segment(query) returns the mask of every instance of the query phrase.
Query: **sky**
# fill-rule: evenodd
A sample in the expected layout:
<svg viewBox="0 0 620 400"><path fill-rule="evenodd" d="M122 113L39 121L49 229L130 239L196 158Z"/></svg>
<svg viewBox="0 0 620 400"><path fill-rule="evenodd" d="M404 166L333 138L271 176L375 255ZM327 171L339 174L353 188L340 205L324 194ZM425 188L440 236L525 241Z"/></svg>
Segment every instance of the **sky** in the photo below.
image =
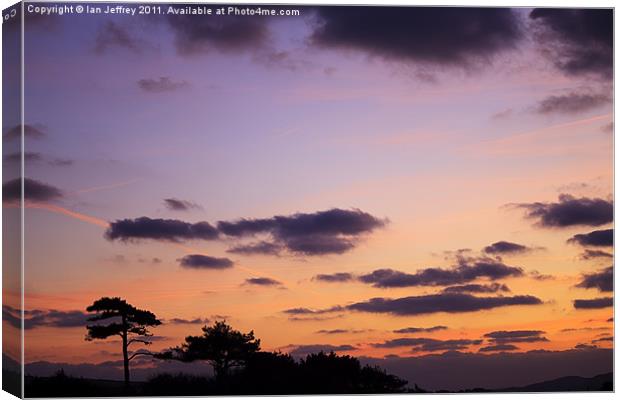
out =
<svg viewBox="0 0 620 400"><path fill-rule="evenodd" d="M281 350L299 356L321 350L392 362L455 354L498 360L533 357L539 349L564 358L608 354L613 344L613 215L612 12L607 10L333 7L288 7L299 11L300 16L26 15L25 36L25 305L25 363L99 364L120 359L118 342L85 342L86 307L101 296L119 296L138 307L153 311L162 321L150 351L176 346L206 323L224 319L240 331L253 330L265 350ZM3 125L4 215L16 215L19 195L9 166L19 165L18 123ZM4 328L14 331L18 294L14 287L4 287ZM612 370L610 357L587 365L592 375ZM16 358L15 347L5 345L5 354ZM5 271L5 281L18 279Z"/></svg>

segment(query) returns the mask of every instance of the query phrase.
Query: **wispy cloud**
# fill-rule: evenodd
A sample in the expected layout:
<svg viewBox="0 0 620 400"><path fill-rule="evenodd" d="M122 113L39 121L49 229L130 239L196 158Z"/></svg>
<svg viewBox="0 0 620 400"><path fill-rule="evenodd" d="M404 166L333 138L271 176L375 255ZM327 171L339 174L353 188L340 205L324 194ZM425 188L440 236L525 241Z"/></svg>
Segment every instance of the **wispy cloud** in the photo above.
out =
<svg viewBox="0 0 620 400"><path fill-rule="evenodd" d="M197 204L190 201L173 198L167 198L163 200L165 205L169 210L176 211L189 211L193 209L201 209L202 207Z"/></svg>
<svg viewBox="0 0 620 400"><path fill-rule="evenodd" d="M138 87L145 92L152 93L161 93L179 91L177 90L185 89L189 87L189 83L185 81L175 81L168 77L161 77L157 79L149 78L144 78L137 81Z"/></svg>

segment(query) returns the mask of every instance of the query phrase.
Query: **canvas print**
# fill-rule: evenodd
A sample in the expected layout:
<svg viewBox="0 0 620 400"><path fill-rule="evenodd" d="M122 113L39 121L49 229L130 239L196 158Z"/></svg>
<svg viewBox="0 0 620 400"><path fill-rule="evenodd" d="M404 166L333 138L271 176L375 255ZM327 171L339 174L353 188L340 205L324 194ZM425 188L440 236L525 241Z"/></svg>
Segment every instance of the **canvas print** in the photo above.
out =
<svg viewBox="0 0 620 400"><path fill-rule="evenodd" d="M246 395L613 391L614 320L613 307L613 17L613 8L434 7L188 3L22 2L3 11L3 389L21 397L191 396Z"/></svg>

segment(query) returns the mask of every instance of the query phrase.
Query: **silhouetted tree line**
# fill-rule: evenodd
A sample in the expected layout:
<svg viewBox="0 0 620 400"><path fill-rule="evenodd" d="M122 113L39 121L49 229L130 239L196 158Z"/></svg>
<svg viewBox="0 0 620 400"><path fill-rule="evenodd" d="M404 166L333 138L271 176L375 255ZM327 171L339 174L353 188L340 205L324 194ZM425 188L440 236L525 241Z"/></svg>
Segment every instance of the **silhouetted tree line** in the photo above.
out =
<svg viewBox="0 0 620 400"><path fill-rule="evenodd" d="M374 393L391 393L404 392L407 382L376 367L362 366L358 359L350 356L339 356L332 352L311 354L298 361L289 355L277 352L267 352L259 351L250 355L246 361L244 367L233 370L223 377L202 378L185 375L160 374L150 379L145 388L150 392L146 394L177 395L232 394L240 395L263 394L281 395L286 394L351 394Z"/></svg>
<svg viewBox="0 0 620 400"><path fill-rule="evenodd" d="M278 352L261 351L260 340L254 337L253 331L245 333L235 330L223 321L219 321L210 326L204 326L200 336L187 336L179 346L161 352L131 351L130 346L135 343L151 344L149 328L162 324L152 312L139 309L120 298L102 297L88 307L87 311L92 312L87 329L86 341L101 340L119 336L123 353L124 383L70 377L60 370L56 376L44 378L29 377L27 384L27 395L31 397L70 396L172 395L253 394L392 393L405 391L406 381L387 373L378 367L364 366L354 357L321 352L296 360L291 355ZM137 356L146 356L161 360L172 360L187 363L206 360L213 368L214 376L196 376L185 374L159 374L144 382L130 383L130 361Z"/></svg>
<svg viewBox="0 0 620 400"><path fill-rule="evenodd" d="M158 359L192 362L198 360L208 361L214 369L214 379L201 380L184 375L159 375L150 380L146 388L156 394L178 395L178 387L182 385L186 395L217 394L307 394L330 393L338 394L351 393L387 393L402 392L407 382L376 367L362 366L358 359L350 356L339 356L332 352L328 354L322 352L308 355L298 362L288 354L260 351L260 340L255 338L253 332L243 333L235 330L224 322L216 322L211 326L202 327L202 336L188 336L180 346L154 355Z"/></svg>

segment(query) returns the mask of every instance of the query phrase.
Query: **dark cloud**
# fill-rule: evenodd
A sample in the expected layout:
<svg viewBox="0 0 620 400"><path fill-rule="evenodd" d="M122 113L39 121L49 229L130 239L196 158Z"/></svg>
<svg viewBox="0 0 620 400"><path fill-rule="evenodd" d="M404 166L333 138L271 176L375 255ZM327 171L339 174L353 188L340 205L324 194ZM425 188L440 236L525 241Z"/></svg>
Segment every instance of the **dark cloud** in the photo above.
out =
<svg viewBox="0 0 620 400"><path fill-rule="evenodd" d="M405 334L416 333L426 332L427 333L448 329L448 327L447 326L437 325L439 326L427 327L429 328L415 327L410 327L399 329L392 331L395 333Z"/></svg>
<svg viewBox="0 0 620 400"><path fill-rule="evenodd" d="M412 351L423 351L427 352L444 351L454 351L467 349L473 345L478 345L482 344L482 340L477 339L473 340L467 339L459 339L441 340L429 338L398 338L379 343L373 344L373 347L380 348L412 347Z"/></svg>
<svg viewBox="0 0 620 400"><path fill-rule="evenodd" d="M312 255L340 254L352 249L360 237L384 226L386 222L360 210L331 209L314 213L300 213L287 216L276 216L264 219L243 219L235 221L220 221L217 225L220 232L225 235L238 238L252 236L260 234L269 234L273 239L273 243L277 244L295 254Z"/></svg>
<svg viewBox="0 0 620 400"><path fill-rule="evenodd" d="M57 200L63 197L63 192L59 189L55 187L33 179L24 178L24 196L26 200L37 201L43 202ZM8 202L13 202L21 200L22 188L22 183L20 178L17 179L11 180L3 184L3 201Z"/></svg>
<svg viewBox="0 0 620 400"><path fill-rule="evenodd" d="M192 255L188 255L178 260L181 266L186 268L197 269L223 269L232 268L234 264L230 259L226 258L218 258L204 255L194 254Z"/></svg>
<svg viewBox="0 0 620 400"><path fill-rule="evenodd" d="M135 53L141 53L143 47L143 43L137 39L130 33L128 29L112 21L108 21L101 27L100 27L97 33L95 44L95 51L98 53L104 53L110 49L117 47L125 49Z"/></svg>
<svg viewBox="0 0 620 400"><path fill-rule="evenodd" d="M586 299L577 299L573 301L574 308L579 309L598 309L605 308L613 306L613 297L602 297L604 298Z"/></svg>
<svg viewBox="0 0 620 400"><path fill-rule="evenodd" d="M360 281L382 288L395 287L426 286L451 285L472 281L479 278L486 278L494 280L510 277L523 276L523 271L521 268L508 266L497 260L491 258L484 257L480 258L459 258L459 264L451 269L433 268L429 268L417 271L415 274L411 274L390 269L380 269L359 277Z"/></svg>
<svg viewBox="0 0 620 400"><path fill-rule="evenodd" d="M357 349L356 347L348 344L342 345L320 344L309 344L307 345L297 345L290 351L290 355L296 357L304 357L310 354L322 352L326 353L333 352L343 352L352 351ZM294 347L292 345L288 347Z"/></svg>
<svg viewBox="0 0 620 400"><path fill-rule="evenodd" d="M598 230L585 234L577 234L567 241L570 243L574 243L578 244L582 246L605 247L613 247L613 241L614 229L606 229L604 230Z"/></svg>
<svg viewBox="0 0 620 400"><path fill-rule="evenodd" d="M314 310L307 308L301 307L297 307L299 308L293 308L282 311L287 314L300 315L315 314L319 314L328 311Z"/></svg>
<svg viewBox="0 0 620 400"><path fill-rule="evenodd" d="M148 239L178 242L177 241L198 239L207 240L213 240L218 238L218 230L207 222L189 223L178 220L168 219L153 219L146 217L141 217L134 219L128 219L118 220L111 223L105 234L106 238L111 241L116 240L126 241Z"/></svg>
<svg viewBox="0 0 620 400"><path fill-rule="evenodd" d="M386 298L374 298L367 301L355 303L347 306L348 310L375 313L384 313L401 316L410 315L418 315L442 312L451 313L458 313L478 311L513 305L537 305L542 304L542 301L534 296L528 295L489 297L478 297L467 294L451 294L444 293L440 294L424 295L392 299Z"/></svg>
<svg viewBox="0 0 620 400"><path fill-rule="evenodd" d="M597 343L609 341L609 342L613 342L613 337L611 336L607 336L603 337L593 340L592 343Z"/></svg>
<svg viewBox="0 0 620 400"><path fill-rule="evenodd" d="M484 252L490 254L511 254L528 252L532 249L526 246L515 243L504 241L499 241L487 246L483 250Z"/></svg>
<svg viewBox="0 0 620 400"><path fill-rule="evenodd" d="M412 351L424 351L428 352L443 351L454 351L467 349L473 345L481 345L482 340L459 339L441 340L426 338L415 338L412 344Z"/></svg>
<svg viewBox="0 0 620 400"><path fill-rule="evenodd" d="M44 159L40 153L32 152L23 152L24 163L32 163L41 161ZM15 153L7 154L2 158L5 163L20 163L22 159L22 153L18 152L19 153Z"/></svg>
<svg viewBox="0 0 620 400"><path fill-rule="evenodd" d="M154 93L173 92L182 89L186 88L190 85L185 81L174 81L169 77L161 77L157 79L149 78L140 79L137 82L138 87L145 92Z"/></svg>
<svg viewBox="0 0 620 400"><path fill-rule="evenodd" d="M602 292L613 292L613 266L610 266L594 273L587 274L583 274L581 282L576 285L576 287L585 288L595 288Z"/></svg>
<svg viewBox="0 0 620 400"><path fill-rule="evenodd" d="M81 311L62 311L51 309L47 310L24 310L24 329L32 329L42 327L69 328L85 326L89 315ZM21 330L21 314L19 310L9 306L4 305L2 309L3 313L3 320L7 322L12 326Z"/></svg>
<svg viewBox="0 0 620 400"><path fill-rule="evenodd" d="M540 281L552 280L556 278L555 277L551 275L547 274L543 274L536 270L532 270L531 272L530 270L529 276L533 279Z"/></svg>
<svg viewBox="0 0 620 400"><path fill-rule="evenodd" d="M506 292L510 292L510 290L505 284L495 283L489 284L471 284L455 286L450 286L443 289L443 293L487 293Z"/></svg>
<svg viewBox="0 0 620 400"><path fill-rule="evenodd" d="M613 323L614 319L613 317L610 318L605 321L608 322Z"/></svg>
<svg viewBox="0 0 620 400"><path fill-rule="evenodd" d="M198 209L202 208L199 205L189 201L172 198L164 199L164 203L167 208L174 211L188 211L192 209Z"/></svg>
<svg viewBox="0 0 620 400"><path fill-rule="evenodd" d="M31 165L35 163L46 162L48 165L56 167L63 167L73 165L74 161L69 159L49 158L44 156L40 153L34 152L23 152L24 163ZM6 163L21 163L22 157L22 153L14 153L8 154L3 157L3 161Z"/></svg>
<svg viewBox="0 0 620 400"><path fill-rule="evenodd" d="M336 334L342 334L351 332L347 329L335 329L331 330L320 330L315 333L322 334L329 334L327 335Z"/></svg>
<svg viewBox="0 0 620 400"><path fill-rule="evenodd" d="M482 336L494 344L525 343L542 342L546 342L550 341L542 335L546 332L538 330L516 330L514 331L493 331L485 334Z"/></svg>
<svg viewBox="0 0 620 400"><path fill-rule="evenodd" d="M291 252L306 255L342 254L353 249L355 245L354 241L348 238L344 238L335 236L324 235L314 235L312 236L308 236L288 238L286 242L286 246Z"/></svg>
<svg viewBox="0 0 620 400"><path fill-rule="evenodd" d="M207 18L197 18L191 15L172 15L167 18L175 37L175 45L178 53L186 56L217 51L223 53L238 53L248 51L253 52L268 45L270 37L268 23L269 19L262 17L249 18L245 16L222 16Z"/></svg>
<svg viewBox="0 0 620 400"><path fill-rule="evenodd" d="M505 50L514 48L521 37L518 17L509 8L448 8L426 7L320 7L317 13L317 21L310 39L315 46L356 50L386 59L407 62L466 67L481 61L488 61L495 55Z"/></svg>
<svg viewBox="0 0 620 400"><path fill-rule="evenodd" d="M350 273L335 273L333 274L319 274L313 277L312 280L317 281L333 283L334 282L348 282L353 280L354 276Z"/></svg>
<svg viewBox="0 0 620 400"><path fill-rule="evenodd" d="M573 347L576 349L580 349L587 350L595 349L598 347L595 345L581 343L579 343Z"/></svg>
<svg viewBox="0 0 620 400"><path fill-rule="evenodd" d="M479 352L498 352L511 351L518 350L518 347L514 345L510 344L495 344L497 345L492 345L483 347L479 349Z"/></svg>
<svg viewBox="0 0 620 400"><path fill-rule="evenodd" d="M292 308L283 311L283 313L291 315L313 315L329 313L343 311L345 307L339 306L335 306L330 308L322 309L311 309L303 307Z"/></svg>
<svg viewBox="0 0 620 400"><path fill-rule="evenodd" d="M275 256L279 255L283 248L279 245L271 242L265 241L259 241L259 242L242 245L235 246L227 250L227 252L236 254L247 255L271 255Z"/></svg>
<svg viewBox="0 0 620 400"><path fill-rule="evenodd" d="M350 334L355 334L367 332L370 330L364 330L344 329L334 329L330 330L320 330L314 333L321 334L333 335L349 333Z"/></svg>
<svg viewBox="0 0 620 400"><path fill-rule="evenodd" d="M537 224L541 226L550 228L575 226L580 225L597 226L613 222L613 202L598 198L576 198L567 194L561 194L557 203L540 203L542 202L523 204L519 204L516 206L526 210L526 217L537 220Z"/></svg>
<svg viewBox="0 0 620 400"><path fill-rule="evenodd" d="M380 348L393 348L406 347L411 346L418 343L419 338L397 338L395 339L387 340L381 343L373 343L371 347ZM426 339L421 339L424 340Z"/></svg>
<svg viewBox="0 0 620 400"><path fill-rule="evenodd" d="M560 330L560 332L565 333L569 332L582 331L592 331L609 330L609 328L607 327L581 327L579 328L565 328Z"/></svg>
<svg viewBox="0 0 620 400"><path fill-rule="evenodd" d="M613 258L613 254L600 250L596 250L586 249L580 256L583 260L587 260L599 258Z"/></svg>
<svg viewBox="0 0 620 400"><path fill-rule="evenodd" d="M287 320L294 322L313 322L331 320L339 318L341 318L344 316L341 314L339 315L322 315L300 316L290 316Z"/></svg>
<svg viewBox="0 0 620 400"><path fill-rule="evenodd" d="M181 318L173 318L168 320L165 322L172 324L184 325L193 324L207 324L211 321L210 320L206 318L185 319Z"/></svg>
<svg viewBox="0 0 620 400"><path fill-rule="evenodd" d="M42 139L47 135L43 132L45 128L41 125L37 125L23 124L24 135L26 139ZM7 141L14 140L21 138L22 128L22 124L11 127L3 134L3 139Z"/></svg>
<svg viewBox="0 0 620 400"><path fill-rule="evenodd" d="M583 9L537 8L530 13L530 18L538 23L542 37L540 42L545 44L551 57L557 68L570 75L594 74L604 77L611 77L613 65L613 9Z"/></svg>
<svg viewBox="0 0 620 400"><path fill-rule="evenodd" d="M3 321L14 327L14 328L21 329L21 312L17 309L7 305L2 305L2 317Z"/></svg>
<svg viewBox="0 0 620 400"><path fill-rule="evenodd" d="M571 114L585 112L599 107L611 103L611 98L609 95L603 94L581 93L574 92L564 95L556 95L550 96L542 100L535 109L537 113L544 114L560 113Z"/></svg>
<svg viewBox="0 0 620 400"><path fill-rule="evenodd" d="M278 286L282 283L278 281L270 278L263 277L259 277L257 278L252 278L246 279L245 283L249 285L266 286Z"/></svg>
<svg viewBox="0 0 620 400"><path fill-rule="evenodd" d="M352 210L333 209L314 213L300 213L287 216L277 216L266 219L243 219L232 222L220 221L217 226L224 234L235 237L248 236L266 232L276 232L278 236L290 236L323 235L327 234L336 235L355 235L367 232L383 226L386 223L369 214L356 209Z"/></svg>

